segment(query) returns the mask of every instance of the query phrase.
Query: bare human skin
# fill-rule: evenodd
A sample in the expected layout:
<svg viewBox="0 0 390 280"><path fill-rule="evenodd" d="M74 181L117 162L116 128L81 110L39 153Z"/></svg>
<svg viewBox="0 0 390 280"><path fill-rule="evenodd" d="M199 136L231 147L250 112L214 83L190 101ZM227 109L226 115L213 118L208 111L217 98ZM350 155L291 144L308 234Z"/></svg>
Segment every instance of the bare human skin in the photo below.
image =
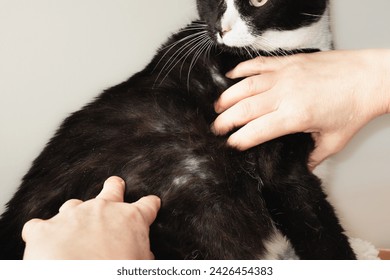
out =
<svg viewBox="0 0 390 280"><path fill-rule="evenodd" d="M316 143L316 148L311 156L309 165L311 170L328 157L342 150L352 137L365 125L374 118L390 112L390 50L361 50L357 51L332 51L309 54L302 54L286 57L259 57L242 63L225 75L232 79L245 78L224 92L214 106L216 111L219 115L212 126L212 130L217 134L222 135L237 127L242 127L228 138L228 144L241 150L245 150L262 143L284 135L299 132L312 133Z"/></svg>
<svg viewBox="0 0 390 280"><path fill-rule="evenodd" d="M26 248L24 254L24 259L60 259L64 260L97 259L153 259L154 257L150 250L149 233L149 227L155 219L160 206L160 199L154 196L147 196L134 203L124 203L123 199L125 187L124 181L118 177L110 177L104 184L103 190L96 198L85 202L78 200L70 200L63 204L57 215L48 220L33 219L26 223L23 229L22 236L26 243Z"/></svg>

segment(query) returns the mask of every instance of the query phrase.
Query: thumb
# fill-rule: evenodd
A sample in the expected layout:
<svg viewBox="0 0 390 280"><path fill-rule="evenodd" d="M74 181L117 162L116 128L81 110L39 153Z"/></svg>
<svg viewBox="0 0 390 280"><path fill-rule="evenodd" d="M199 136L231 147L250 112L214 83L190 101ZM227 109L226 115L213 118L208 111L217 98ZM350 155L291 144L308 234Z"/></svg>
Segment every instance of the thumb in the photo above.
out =
<svg viewBox="0 0 390 280"><path fill-rule="evenodd" d="M308 164L309 169L312 171L322 162L327 158L327 154L324 150L320 148L316 148L312 153L310 156Z"/></svg>
<svg viewBox="0 0 390 280"><path fill-rule="evenodd" d="M340 151L345 145L347 141L342 137L336 133L332 134L328 134L324 135L319 133L313 133L313 138L315 139L316 147L310 156L308 165L310 170L314 170L319 164L332 155Z"/></svg>
<svg viewBox="0 0 390 280"><path fill-rule="evenodd" d="M98 198L109 201L114 202L123 202L124 200L125 184L124 180L119 177L115 176L112 176L105 181L102 190L96 198Z"/></svg>
<svg viewBox="0 0 390 280"><path fill-rule="evenodd" d="M161 200L157 196L151 195L150 196L146 196L133 203L132 205L137 207L143 217L149 226L153 223L157 216L157 214L161 206Z"/></svg>

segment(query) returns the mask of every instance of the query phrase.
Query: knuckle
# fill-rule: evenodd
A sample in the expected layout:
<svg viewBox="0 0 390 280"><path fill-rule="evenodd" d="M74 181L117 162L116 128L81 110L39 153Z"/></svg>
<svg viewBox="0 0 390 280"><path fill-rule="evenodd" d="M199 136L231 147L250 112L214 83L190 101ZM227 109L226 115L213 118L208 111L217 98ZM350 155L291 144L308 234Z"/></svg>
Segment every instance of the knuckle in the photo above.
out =
<svg viewBox="0 0 390 280"><path fill-rule="evenodd" d="M296 132L305 132L311 128L313 121L313 114L311 110L303 107L298 104L295 106L294 104L290 104L284 111L283 113L284 125L287 130L295 133Z"/></svg>
<svg viewBox="0 0 390 280"><path fill-rule="evenodd" d="M95 212L98 213L102 212L107 206L109 202L103 199L95 199L91 201Z"/></svg>
<svg viewBox="0 0 390 280"><path fill-rule="evenodd" d="M132 204L128 211L128 215L131 220L137 222L142 221L143 219L142 211L140 207L136 204Z"/></svg>
<svg viewBox="0 0 390 280"><path fill-rule="evenodd" d="M249 77L245 80L246 82L246 91L250 93L255 93L256 91L257 85L255 77Z"/></svg>
<svg viewBox="0 0 390 280"><path fill-rule="evenodd" d="M248 100L242 100L240 106L240 111L241 119L245 120L250 119L253 117L255 109L254 111L254 108L253 103Z"/></svg>

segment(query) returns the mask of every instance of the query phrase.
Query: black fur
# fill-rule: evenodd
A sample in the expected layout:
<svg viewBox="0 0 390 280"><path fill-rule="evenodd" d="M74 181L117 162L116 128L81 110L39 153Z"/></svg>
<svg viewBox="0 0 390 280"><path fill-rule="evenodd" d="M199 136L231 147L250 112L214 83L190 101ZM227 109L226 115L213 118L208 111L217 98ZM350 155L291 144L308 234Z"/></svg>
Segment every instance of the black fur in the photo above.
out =
<svg viewBox="0 0 390 280"><path fill-rule="evenodd" d="M151 228L151 246L156 258L169 259L252 259L265 257L267 253L266 242L270 240L276 228L290 240L298 256L304 259L351 259L355 258L341 227L321 188L321 182L307 169L308 157L315 146L310 134L295 134L276 139L245 152L240 152L226 146L226 137L217 137L210 132L210 125L216 117L213 106L219 95L234 82L223 78L225 73L239 62L249 58L248 52L215 44L215 34L218 30L220 17L226 7L224 1L198 0L201 22L196 22L172 36L157 53L148 66L125 82L107 90L94 101L66 119L23 179L23 183L10 202L0 221L0 259L17 259L22 257L24 246L21 236L22 225L31 218L49 218L56 214L60 206L68 199L75 198L86 200L98 195L105 178L117 174L127 182L125 201L132 202L147 194L155 194L162 198L162 206L157 219ZM253 19L259 32L271 28L290 30L314 22L316 18L305 14L323 14L328 1L300 0L270 0L273 5L263 9L250 6L248 1L236 1L240 13ZM214 42L212 47L203 49L203 53L189 52L188 42L206 21L208 25L207 42ZM221 79L214 79L217 73Z"/></svg>

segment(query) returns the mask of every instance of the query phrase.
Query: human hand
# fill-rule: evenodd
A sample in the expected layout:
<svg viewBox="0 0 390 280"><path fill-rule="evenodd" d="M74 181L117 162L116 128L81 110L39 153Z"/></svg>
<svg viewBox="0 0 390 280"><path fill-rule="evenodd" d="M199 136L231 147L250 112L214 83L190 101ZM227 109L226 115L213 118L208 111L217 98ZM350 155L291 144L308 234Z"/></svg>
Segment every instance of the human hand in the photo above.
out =
<svg viewBox="0 0 390 280"><path fill-rule="evenodd" d="M124 181L118 177L111 177L105 181L102 192L94 199L85 202L78 200L70 200L64 203L56 216L48 220L33 219L26 223L21 234L26 244L24 259L151 259L155 258L150 250L149 233L149 227L155 219L160 206L160 199L154 196L143 197L135 203L129 204L123 202L125 187Z"/></svg>
<svg viewBox="0 0 390 280"><path fill-rule="evenodd" d="M247 77L224 92L215 105L216 112L221 113L217 118L212 126L212 130L217 134L222 135L237 127L242 127L228 138L228 144L241 150L245 150L259 144L284 135L299 132L312 133L317 147L311 155L309 166L313 168L329 156L341 150L357 131L373 118L389 112L390 94L390 50L367 50L365 51L333 51L308 54L302 54L286 57L261 57L241 63L226 76L233 79Z"/></svg>

